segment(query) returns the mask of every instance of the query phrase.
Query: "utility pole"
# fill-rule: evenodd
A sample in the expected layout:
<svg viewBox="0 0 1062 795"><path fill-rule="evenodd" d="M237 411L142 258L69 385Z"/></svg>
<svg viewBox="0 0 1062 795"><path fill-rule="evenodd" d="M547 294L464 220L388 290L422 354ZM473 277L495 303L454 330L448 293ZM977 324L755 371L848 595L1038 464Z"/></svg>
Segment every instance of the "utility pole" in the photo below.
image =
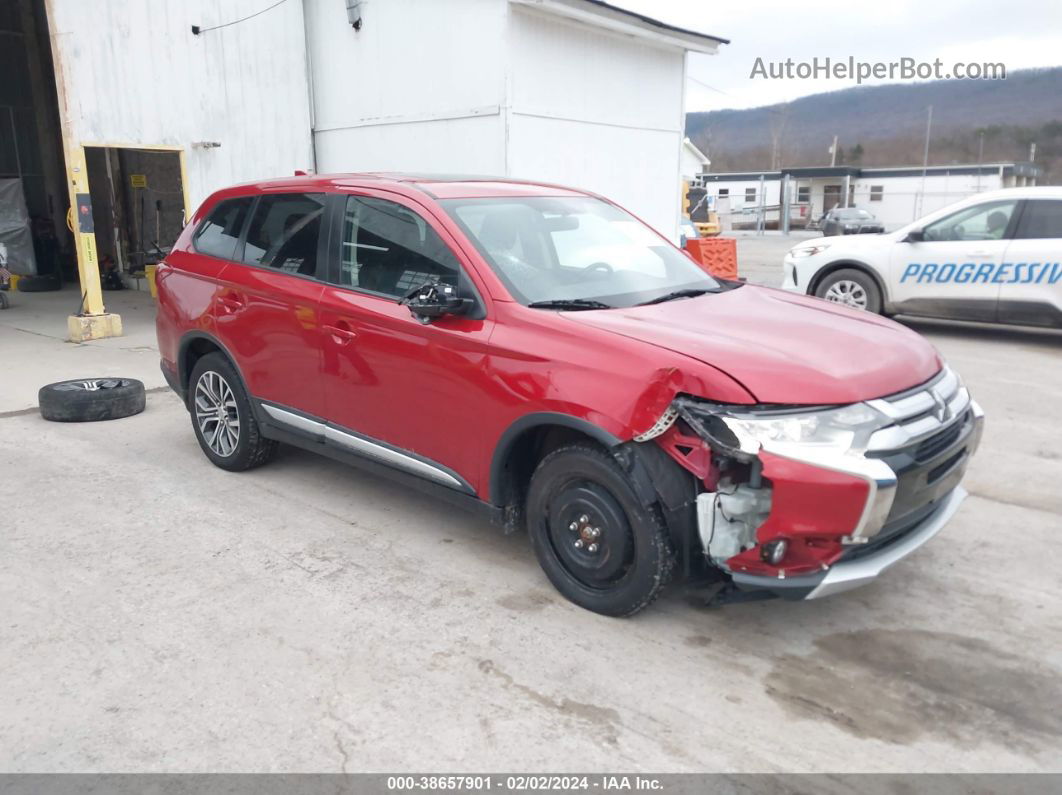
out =
<svg viewBox="0 0 1062 795"><path fill-rule="evenodd" d="M980 193L981 185L981 168L983 161L984 129L979 132L979 147L978 152L976 186L975 191Z"/></svg>
<svg viewBox="0 0 1062 795"><path fill-rule="evenodd" d="M831 156L831 161L830 166L833 167L836 165L837 149L838 140L838 136L835 134L833 137L833 142L829 149Z"/></svg>
<svg viewBox="0 0 1062 795"><path fill-rule="evenodd" d="M759 180L759 190L758 192L759 202L757 210L757 235L763 235L765 231L765 175L761 172Z"/></svg>
<svg viewBox="0 0 1062 795"><path fill-rule="evenodd" d="M782 177L781 192L780 219L780 229L783 235L788 236L790 233L790 175L784 172Z"/></svg>
<svg viewBox="0 0 1062 795"><path fill-rule="evenodd" d="M927 171L932 119L933 106L929 105L927 109L927 123L924 149L923 166L921 185L917 206L919 207L915 218L920 217L923 213L925 186Z"/></svg>

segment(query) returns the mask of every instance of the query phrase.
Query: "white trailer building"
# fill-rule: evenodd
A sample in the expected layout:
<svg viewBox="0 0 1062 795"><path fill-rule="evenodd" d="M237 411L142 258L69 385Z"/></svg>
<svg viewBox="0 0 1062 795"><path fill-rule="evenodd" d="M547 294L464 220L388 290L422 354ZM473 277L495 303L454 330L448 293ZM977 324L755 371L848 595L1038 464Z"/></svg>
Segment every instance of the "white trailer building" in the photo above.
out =
<svg viewBox="0 0 1062 795"><path fill-rule="evenodd" d="M97 262L106 256L124 271L143 265L152 243L171 244L185 215L213 190L234 182L287 175L295 171L387 171L489 174L567 184L607 194L669 236L677 236L684 133L686 52L714 53L724 39L678 28L597 0L283 0L153 0L14 0L15 14L0 14L0 31L21 42L28 67L12 112L18 141L37 141L36 152L20 161L44 164L40 174L20 174L34 186L37 214L48 212L57 235L64 236L66 207L76 207L74 240L87 317L104 315ZM77 323L83 337L115 332L116 327L98 319ZM20 160L4 154L15 146L0 139L0 165Z"/></svg>
<svg viewBox="0 0 1062 795"><path fill-rule="evenodd" d="M728 202L734 225L753 224L761 207L768 224L777 224L787 184L793 225L801 226L836 206L859 206L867 209L883 222L887 230L895 229L935 210L979 192L1011 187L1034 185L1043 171L1033 163L1011 162L974 165L956 165L920 167L860 167L848 166L791 168L778 171L709 173L697 180L712 196Z"/></svg>

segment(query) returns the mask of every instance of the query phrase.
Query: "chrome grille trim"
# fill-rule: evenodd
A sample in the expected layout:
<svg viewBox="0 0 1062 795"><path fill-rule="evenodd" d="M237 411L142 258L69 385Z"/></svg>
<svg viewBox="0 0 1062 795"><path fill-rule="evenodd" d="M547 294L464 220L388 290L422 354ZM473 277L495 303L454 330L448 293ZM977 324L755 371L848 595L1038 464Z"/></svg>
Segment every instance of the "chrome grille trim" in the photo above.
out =
<svg viewBox="0 0 1062 795"><path fill-rule="evenodd" d="M961 383L957 375L949 368L945 368L940 375L914 394L907 393L897 398L883 398L867 401L868 405L892 420L892 424L872 434L867 449L874 452L893 450L917 443L961 421L971 403L969 392Z"/></svg>

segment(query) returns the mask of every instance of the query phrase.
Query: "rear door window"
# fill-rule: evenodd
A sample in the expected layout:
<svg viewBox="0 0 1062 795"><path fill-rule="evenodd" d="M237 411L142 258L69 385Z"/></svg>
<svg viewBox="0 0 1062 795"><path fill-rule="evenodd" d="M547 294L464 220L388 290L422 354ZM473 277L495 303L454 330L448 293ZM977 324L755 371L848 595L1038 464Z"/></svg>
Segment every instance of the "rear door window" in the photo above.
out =
<svg viewBox="0 0 1062 795"><path fill-rule="evenodd" d="M325 210L326 194L300 194L268 194L260 197L249 227L242 255L242 261L248 264L294 274L317 276L318 242Z"/></svg>
<svg viewBox="0 0 1062 795"><path fill-rule="evenodd" d="M247 197L222 201L213 210L195 233L192 244L198 252L223 259L234 260L236 247L254 198Z"/></svg>
<svg viewBox="0 0 1062 795"><path fill-rule="evenodd" d="M1015 239L1062 239L1062 201L1056 200L1027 200L1015 233Z"/></svg>

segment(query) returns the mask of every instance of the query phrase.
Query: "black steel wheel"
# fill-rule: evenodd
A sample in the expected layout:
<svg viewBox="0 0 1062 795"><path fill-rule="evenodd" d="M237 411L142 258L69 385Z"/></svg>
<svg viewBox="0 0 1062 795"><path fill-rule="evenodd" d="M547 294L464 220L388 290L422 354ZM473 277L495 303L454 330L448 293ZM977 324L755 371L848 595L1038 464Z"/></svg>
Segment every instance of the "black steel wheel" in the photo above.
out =
<svg viewBox="0 0 1062 795"><path fill-rule="evenodd" d="M612 616L629 616L649 606L669 579L674 560L666 529L654 506L641 505L623 469L609 452L589 444L574 444L554 450L541 461L532 478L526 505L529 532L539 563L557 590L574 603L592 611Z"/></svg>

